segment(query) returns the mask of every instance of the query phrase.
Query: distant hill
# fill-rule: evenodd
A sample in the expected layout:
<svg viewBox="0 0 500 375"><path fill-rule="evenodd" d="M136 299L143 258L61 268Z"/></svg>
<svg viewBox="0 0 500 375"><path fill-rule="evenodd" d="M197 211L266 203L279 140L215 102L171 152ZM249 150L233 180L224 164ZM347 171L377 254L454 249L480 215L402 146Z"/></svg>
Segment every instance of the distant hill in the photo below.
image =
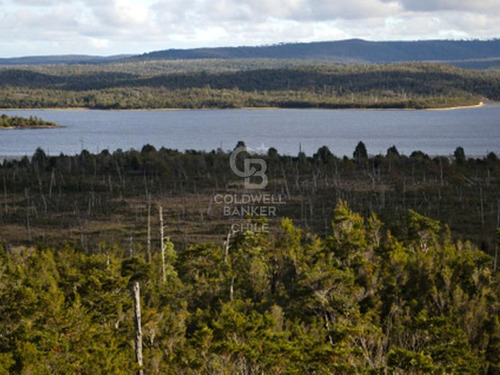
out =
<svg viewBox="0 0 500 375"><path fill-rule="evenodd" d="M133 55L98 56L82 55L56 55L54 56L31 56L8 58L0 58L0 65L61 65L84 64L97 64L111 62L130 57Z"/></svg>
<svg viewBox="0 0 500 375"><path fill-rule="evenodd" d="M488 69L493 68L497 69L500 68L500 58L490 58L486 59L481 59L463 60L459 60L448 62L447 63L451 64L457 67L468 69Z"/></svg>
<svg viewBox="0 0 500 375"><path fill-rule="evenodd" d="M139 55L92 56L86 55L34 56L11 58L0 58L0 66L27 65L96 65L117 62L133 62L149 60L195 60L200 59L251 60L266 59L295 61L299 60L322 61L345 63L367 63L434 62L446 63L470 69L485 69L493 67L500 67L500 39L460 41L450 40L402 41L379 41L375 42L358 39L349 40L303 43L292 43L250 47L250 46L210 48L180 49L171 49L152 52Z"/></svg>
<svg viewBox="0 0 500 375"><path fill-rule="evenodd" d="M477 40L465 41L441 40L376 42L357 39L350 40L304 43L294 43L252 47L226 47L216 48L174 49L152 52L137 56L132 59L204 59L208 58L225 59L263 58L286 59L329 60L327 61L381 63L433 61L447 62L458 61L462 62L472 60L476 61L485 60L491 61L496 58L500 58L500 39L496 39L484 41Z"/></svg>

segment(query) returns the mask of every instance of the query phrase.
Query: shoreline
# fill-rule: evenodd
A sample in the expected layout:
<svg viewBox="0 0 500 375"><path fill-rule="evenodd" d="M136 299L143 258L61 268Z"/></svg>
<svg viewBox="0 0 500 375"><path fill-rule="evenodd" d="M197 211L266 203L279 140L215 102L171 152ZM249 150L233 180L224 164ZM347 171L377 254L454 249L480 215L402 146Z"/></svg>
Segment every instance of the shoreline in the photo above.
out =
<svg viewBox="0 0 500 375"><path fill-rule="evenodd" d="M432 110L437 111L444 110L442 111L461 109L466 109L479 108L484 106L486 104L482 101L475 105L463 106L446 107L440 108L430 108L425 110Z"/></svg>
<svg viewBox="0 0 500 375"><path fill-rule="evenodd" d="M13 126L7 127L0 127L0 130L20 130L39 129L55 129L62 128L65 126L56 125L58 126L53 126L45 125L47 126L41 125L39 126L27 126L17 127Z"/></svg>
<svg viewBox="0 0 500 375"><path fill-rule="evenodd" d="M47 124L33 125L13 126L0 126L0 130L7 130L32 129L54 129L63 128L66 126L57 124L52 123L54 124Z"/></svg>
<svg viewBox="0 0 500 375"><path fill-rule="evenodd" d="M5 111L38 110L42 111L46 110L57 111L92 111L96 110L101 111L178 111L191 111L196 110L201 111L224 110L286 110L290 109L319 110L366 110L389 111L395 111L399 110L406 111L441 111L463 109L471 109L484 107L486 103L482 101L477 104L458 106L427 108L400 108L396 107L378 108L365 107L341 108L330 108L308 107L274 107L270 106L264 107L249 107L227 108L187 108L183 107L177 108L126 108L120 109L112 108L108 109L100 108L78 107L57 107L35 108L0 108L0 112ZM496 102L487 102L491 104Z"/></svg>

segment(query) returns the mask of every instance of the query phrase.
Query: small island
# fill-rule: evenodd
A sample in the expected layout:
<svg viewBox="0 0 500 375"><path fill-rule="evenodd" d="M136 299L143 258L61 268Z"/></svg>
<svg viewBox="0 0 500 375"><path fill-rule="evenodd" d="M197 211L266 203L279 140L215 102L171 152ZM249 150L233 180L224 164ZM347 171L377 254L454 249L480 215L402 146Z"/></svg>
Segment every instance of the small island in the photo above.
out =
<svg viewBox="0 0 500 375"><path fill-rule="evenodd" d="M9 116L3 113L0 117L0 129L16 129L39 128L54 128L59 126L55 123L46 121L35 116L31 116L28 118L17 116Z"/></svg>

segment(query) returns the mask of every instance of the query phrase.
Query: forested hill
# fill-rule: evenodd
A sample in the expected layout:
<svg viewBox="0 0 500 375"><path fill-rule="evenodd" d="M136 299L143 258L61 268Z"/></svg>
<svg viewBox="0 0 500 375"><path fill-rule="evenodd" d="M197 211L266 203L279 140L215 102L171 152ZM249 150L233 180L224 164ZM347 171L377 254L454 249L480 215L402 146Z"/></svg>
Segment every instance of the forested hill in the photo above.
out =
<svg viewBox="0 0 500 375"><path fill-rule="evenodd" d="M469 71L438 64L420 63L385 65L311 66L277 69L263 69L221 72L190 71L161 74L119 71L98 69L90 70L78 67L71 71L57 67L43 70L31 68L0 69L0 108L82 107L107 109L166 108L232 108L255 107L306 108L430 108L474 105L485 100L500 100L500 73L493 71ZM165 71L169 68L159 66Z"/></svg>
<svg viewBox="0 0 500 375"><path fill-rule="evenodd" d="M477 40L465 41L443 40L413 41L389 41L377 42L358 39L321 42L280 44L276 45L250 47L246 46L234 47L187 49L186 50L172 49L147 53L137 57L141 59L190 59L213 58L231 59L254 58L295 59L326 60L344 62L357 62L388 63L408 61L414 62L419 61L460 61L489 59L496 58L500 59L500 39L496 39L484 41Z"/></svg>
<svg viewBox="0 0 500 375"><path fill-rule="evenodd" d="M94 56L81 55L35 56L8 58L0 58L0 65L46 65L103 64L103 63L151 60L240 59L279 59L318 60L343 63L385 63L434 61L451 63L454 65L467 68L482 69L500 65L500 39L459 41L453 40L401 41L369 41L357 39L348 40L302 43L282 43L273 45L185 49L169 49L136 55Z"/></svg>

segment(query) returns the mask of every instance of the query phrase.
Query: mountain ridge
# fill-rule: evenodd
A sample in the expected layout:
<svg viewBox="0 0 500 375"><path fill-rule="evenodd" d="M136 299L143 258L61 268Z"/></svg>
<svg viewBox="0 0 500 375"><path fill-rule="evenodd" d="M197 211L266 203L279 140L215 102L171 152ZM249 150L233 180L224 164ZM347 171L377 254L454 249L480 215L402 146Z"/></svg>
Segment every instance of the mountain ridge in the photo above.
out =
<svg viewBox="0 0 500 375"><path fill-rule="evenodd" d="M482 40L434 40L412 41L368 41L360 39L349 39L337 41L327 41L303 43L284 43L272 45L258 46L223 47L184 49L170 49L150 52L130 58L134 60L141 59L200 59L207 58L230 59L261 58L288 59L321 60L335 61L349 63L386 63L436 61L444 62L469 60L500 59L500 39Z"/></svg>
<svg viewBox="0 0 500 375"><path fill-rule="evenodd" d="M463 67L473 67L488 68L494 66L500 66L500 39L480 40L428 40L406 41L371 41L360 39L348 39L344 40L292 43L282 43L271 45L253 46L209 47L185 49L168 49L155 51L134 55L95 56L91 55L64 55L32 56L5 58L0 58L0 66L17 65L46 65L101 64L117 62L153 60L240 59L279 59L318 60L341 63L369 63L380 64L404 62L441 62L454 64Z"/></svg>

